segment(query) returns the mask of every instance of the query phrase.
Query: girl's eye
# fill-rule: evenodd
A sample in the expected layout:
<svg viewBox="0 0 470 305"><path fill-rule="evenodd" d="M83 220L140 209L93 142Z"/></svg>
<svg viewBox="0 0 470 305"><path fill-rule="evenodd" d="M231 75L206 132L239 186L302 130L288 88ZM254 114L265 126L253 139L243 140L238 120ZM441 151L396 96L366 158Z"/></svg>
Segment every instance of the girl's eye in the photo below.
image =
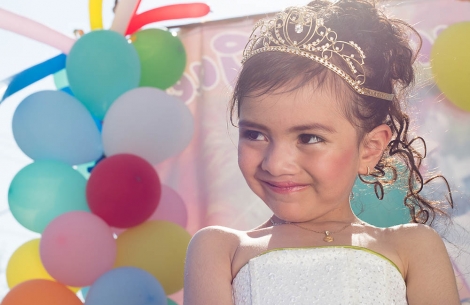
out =
<svg viewBox="0 0 470 305"><path fill-rule="evenodd" d="M254 141L264 141L265 139L264 135L258 131L248 130L243 133L243 136L249 140Z"/></svg>
<svg viewBox="0 0 470 305"><path fill-rule="evenodd" d="M324 140L315 135L309 134L303 134L299 136L299 139L302 144L313 144L318 143L323 141Z"/></svg>

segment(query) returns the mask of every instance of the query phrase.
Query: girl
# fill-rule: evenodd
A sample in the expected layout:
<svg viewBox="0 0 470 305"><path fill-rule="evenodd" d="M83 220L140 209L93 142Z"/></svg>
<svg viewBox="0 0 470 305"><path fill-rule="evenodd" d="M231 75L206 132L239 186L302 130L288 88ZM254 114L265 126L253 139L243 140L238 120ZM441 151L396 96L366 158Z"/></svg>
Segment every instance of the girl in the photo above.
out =
<svg viewBox="0 0 470 305"><path fill-rule="evenodd" d="M408 138L408 118L401 106L407 89L414 80L413 63L416 55L409 44L408 32L418 34L404 21L389 19L367 0L340 0L333 3L323 0L316 0L303 7L290 7L271 18L257 23L244 52L243 65L232 99L232 112L238 114L239 138L239 166L249 186L273 212L273 216L255 229L243 231L220 227L208 227L198 232L193 238L188 249L185 278L185 305L267 304L460 304L454 274L446 249L439 235L428 226L437 214L442 214L436 203L423 197L420 192L425 184L436 177L424 181L418 169L424 155L412 146L414 141ZM412 223L388 228L379 228L362 221L352 213L349 201L353 185L357 176L365 183L374 184L377 196L383 198L383 185L393 183L399 175L408 175L408 194L403 202L410 210ZM400 162L407 166L406 174L395 169Z"/></svg>

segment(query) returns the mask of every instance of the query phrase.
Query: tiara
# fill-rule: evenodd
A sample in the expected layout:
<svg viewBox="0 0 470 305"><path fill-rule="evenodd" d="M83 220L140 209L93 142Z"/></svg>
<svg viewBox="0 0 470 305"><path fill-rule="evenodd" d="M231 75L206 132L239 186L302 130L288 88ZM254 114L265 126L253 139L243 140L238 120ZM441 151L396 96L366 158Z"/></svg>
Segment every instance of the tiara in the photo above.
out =
<svg viewBox="0 0 470 305"><path fill-rule="evenodd" d="M395 95L366 88L363 85L366 80L364 68L364 60L366 57L360 47L352 41L347 42L339 40L336 32L325 26L322 18L317 18L317 14L311 7L305 6L303 7L290 7L281 12L277 13L275 17L271 19L263 19L257 22L254 26L253 31L245 48L243 54L242 65L250 58L258 53L275 51L294 54L311 59L321 64L335 73L345 80L356 92L360 94L391 101ZM349 69L348 73L330 61L333 56L334 56L345 62Z"/></svg>

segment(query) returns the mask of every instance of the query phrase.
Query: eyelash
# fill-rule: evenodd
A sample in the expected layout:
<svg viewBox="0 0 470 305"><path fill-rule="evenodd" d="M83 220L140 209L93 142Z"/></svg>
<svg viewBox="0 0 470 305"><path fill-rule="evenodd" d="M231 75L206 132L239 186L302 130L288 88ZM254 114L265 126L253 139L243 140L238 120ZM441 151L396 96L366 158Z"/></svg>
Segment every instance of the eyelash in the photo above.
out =
<svg viewBox="0 0 470 305"><path fill-rule="evenodd" d="M324 139L316 135L312 134L302 134L300 135L299 136L299 142L301 142L301 144L314 144L322 142L324 142ZM260 141L256 138L260 135L262 135L262 133L257 131L251 130L247 130L243 132L243 138L245 138L251 141ZM311 139L315 139L313 143L309 143Z"/></svg>
<svg viewBox="0 0 470 305"><path fill-rule="evenodd" d="M257 131L251 130L247 130L243 132L243 138L245 138L251 141L257 141L259 140L256 140L257 136L258 136L263 133ZM255 136L253 136L254 134Z"/></svg>
<svg viewBox="0 0 470 305"><path fill-rule="evenodd" d="M313 134L302 134L299 136L299 140L303 143L301 144L314 144L324 142L324 140L318 136ZM312 138L316 139L315 140L313 143L309 143ZM307 141L302 141L304 137L307 138Z"/></svg>

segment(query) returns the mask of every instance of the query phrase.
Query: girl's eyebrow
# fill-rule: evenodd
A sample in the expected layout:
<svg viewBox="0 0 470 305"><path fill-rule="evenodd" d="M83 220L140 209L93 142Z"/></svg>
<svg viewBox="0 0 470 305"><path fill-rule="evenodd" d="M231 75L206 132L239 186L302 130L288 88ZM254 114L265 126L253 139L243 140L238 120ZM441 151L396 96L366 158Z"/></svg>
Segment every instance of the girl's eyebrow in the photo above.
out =
<svg viewBox="0 0 470 305"><path fill-rule="evenodd" d="M238 123L239 127L246 128L253 128L263 130L267 130L269 129L265 126L264 125L249 121L245 120L240 120Z"/></svg>
<svg viewBox="0 0 470 305"><path fill-rule="evenodd" d="M300 132L310 130L319 130L323 131L327 133L335 133L337 132L335 128L333 126L329 126L324 124L318 123L311 123L313 124L309 124L294 126L290 128L289 129L290 132Z"/></svg>
<svg viewBox="0 0 470 305"><path fill-rule="evenodd" d="M306 124L294 126L288 129L290 133L307 131L310 130L318 130L323 131L327 133L334 133L338 132L334 128L334 127L319 123L314 123L310 124ZM253 128L261 130L268 130L270 129L261 124L245 120L241 120L240 122L239 120L239 127L246 128Z"/></svg>

